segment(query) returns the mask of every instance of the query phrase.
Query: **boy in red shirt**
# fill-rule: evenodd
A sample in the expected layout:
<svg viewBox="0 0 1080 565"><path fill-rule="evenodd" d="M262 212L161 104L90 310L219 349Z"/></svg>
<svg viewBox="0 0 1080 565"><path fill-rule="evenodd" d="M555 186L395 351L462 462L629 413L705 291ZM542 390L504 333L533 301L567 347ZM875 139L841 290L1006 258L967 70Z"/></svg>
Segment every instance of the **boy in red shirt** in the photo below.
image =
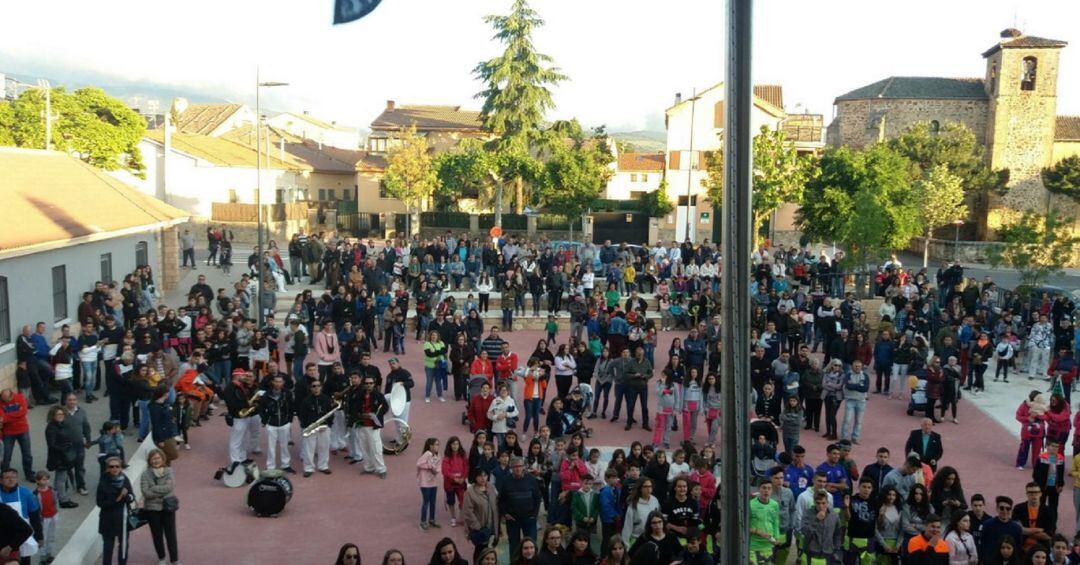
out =
<svg viewBox="0 0 1080 565"><path fill-rule="evenodd" d="M41 563L46 564L51 563L55 553L58 522L58 507L56 501L55 491L51 489L50 484L51 477L48 471L41 470L35 474L36 489L33 494L38 498L42 520L43 537L41 559Z"/></svg>

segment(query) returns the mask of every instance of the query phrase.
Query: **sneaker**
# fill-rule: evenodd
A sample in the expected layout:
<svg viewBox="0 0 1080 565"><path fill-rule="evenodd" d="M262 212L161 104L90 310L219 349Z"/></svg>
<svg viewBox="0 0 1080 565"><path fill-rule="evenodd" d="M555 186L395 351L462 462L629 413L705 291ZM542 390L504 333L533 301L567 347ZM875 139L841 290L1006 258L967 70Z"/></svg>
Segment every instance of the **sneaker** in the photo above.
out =
<svg viewBox="0 0 1080 565"><path fill-rule="evenodd" d="M429 521L428 524L431 528L441 529L441 525L434 521Z"/></svg>
<svg viewBox="0 0 1080 565"><path fill-rule="evenodd" d="M314 472L310 471L304 471L303 476L304 478L308 478L312 476Z"/></svg>
<svg viewBox="0 0 1080 565"><path fill-rule="evenodd" d="M89 494L87 489L85 488L79 488L78 491L81 496L86 496Z"/></svg>
<svg viewBox="0 0 1080 565"><path fill-rule="evenodd" d="M385 472L381 472L383 473L379 473L378 476L381 479L386 479L387 477L387 473Z"/></svg>
<svg viewBox="0 0 1080 565"><path fill-rule="evenodd" d="M1020 471L1023 471L1024 469L1024 467L1022 466L1017 466L1016 469Z"/></svg>
<svg viewBox="0 0 1080 565"><path fill-rule="evenodd" d="M419 525L420 529L426 531L428 530L428 524L425 522L421 522Z"/></svg>
<svg viewBox="0 0 1080 565"><path fill-rule="evenodd" d="M457 525L456 519L452 518L450 520L450 527L456 527Z"/></svg>
<svg viewBox="0 0 1080 565"><path fill-rule="evenodd" d="M425 403L429 403L431 402L430 398L426 398L424 399Z"/></svg>
<svg viewBox="0 0 1080 565"><path fill-rule="evenodd" d="M191 448L190 444L186 443L184 445L184 449L186 450L190 450Z"/></svg>
<svg viewBox="0 0 1080 565"><path fill-rule="evenodd" d="M438 399L441 402L446 402L446 400L445 398L440 396Z"/></svg>

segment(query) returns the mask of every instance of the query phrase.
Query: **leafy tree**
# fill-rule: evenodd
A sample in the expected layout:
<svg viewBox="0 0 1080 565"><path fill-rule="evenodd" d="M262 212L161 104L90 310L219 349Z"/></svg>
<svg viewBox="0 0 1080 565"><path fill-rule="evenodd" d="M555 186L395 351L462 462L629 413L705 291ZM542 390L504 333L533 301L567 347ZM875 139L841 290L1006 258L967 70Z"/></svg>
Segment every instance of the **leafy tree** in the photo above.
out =
<svg viewBox="0 0 1080 565"><path fill-rule="evenodd" d="M1047 215L1042 215L1028 211L1016 222L1000 227L997 232L1001 243L989 249L989 260L993 267L1004 266L1015 269L1020 276L1022 284L1037 285L1051 275L1060 273L1073 257L1080 243L1080 237L1073 235L1069 219L1052 209Z"/></svg>
<svg viewBox="0 0 1080 565"><path fill-rule="evenodd" d="M528 152L530 139L534 137L548 110L555 107L550 88L567 78L552 63L551 57L536 51L531 34L545 23L525 0L514 0L509 15L489 15L483 19L495 29L494 39L505 45L503 54L478 64L472 73L484 84L484 89L476 97L484 99L481 115L485 128L497 136L492 145L493 152L500 154L500 172L496 200L501 204L501 195L504 185L511 184L515 191L515 208L520 213L525 205L525 184L528 179L520 173L535 169L522 159ZM501 221L501 208L496 208L497 223Z"/></svg>
<svg viewBox="0 0 1080 565"><path fill-rule="evenodd" d="M417 135L415 125L402 130L398 138L398 143L391 147L387 156L387 165L383 180L387 193L405 203L409 214L409 234L414 230L413 226L419 228L419 213L427 204L439 185L439 179L428 146L426 138Z"/></svg>
<svg viewBox="0 0 1080 565"><path fill-rule="evenodd" d="M78 155L85 162L105 170L126 169L142 178L146 173L138 145L146 130L146 121L121 101L108 95L99 88L85 88L70 92L60 87L50 90L52 113L59 115L52 125L52 145L54 149ZM39 89L26 91L13 101L0 103L0 144L37 148L45 148L44 95Z"/></svg>
<svg viewBox="0 0 1080 565"><path fill-rule="evenodd" d="M753 140L753 219L755 236L760 236L764 222L784 203L798 203L802 201L803 188L810 175L812 163L809 158L799 156L793 145L788 142L783 132L763 126ZM723 150L707 153L707 175L702 182L710 199L719 206L723 199L724 173Z"/></svg>
<svg viewBox="0 0 1080 565"><path fill-rule="evenodd" d="M964 200L964 194L961 178L951 172L945 164L938 164L928 171L924 178L920 179L915 186L915 194L919 207L920 218L925 232L923 267L928 267L928 260L930 240L934 230L965 218L968 210Z"/></svg>
<svg viewBox="0 0 1080 565"><path fill-rule="evenodd" d="M904 133L888 142L890 147L909 159L910 164L909 175L913 183L922 178L937 165L946 165L952 173L961 179L962 188L970 200L973 220L978 222L979 234L985 233L985 224L990 194L1004 194L1009 178L1009 170L991 170L985 157L985 146L977 140L974 133L965 125L959 122L948 122L940 126L936 133L930 122L919 122L908 128Z"/></svg>
<svg viewBox="0 0 1080 565"><path fill-rule="evenodd" d="M564 143L555 145L552 156L545 162L543 179L539 182L539 199L548 210L568 216L572 221L583 214L592 202L598 198L611 175L611 171L608 166L613 160L603 129L596 129L591 137L572 136L569 144Z"/></svg>
<svg viewBox="0 0 1080 565"><path fill-rule="evenodd" d="M666 177L661 180L657 189L651 192L646 193L643 199L644 208L650 217L663 217L672 212L674 208L667 191L668 187L668 183Z"/></svg>
<svg viewBox="0 0 1080 565"><path fill-rule="evenodd" d="M1043 169L1042 178L1044 186L1052 193L1069 197L1075 202L1080 203L1080 156L1074 155L1066 158L1051 167Z"/></svg>
<svg viewBox="0 0 1080 565"><path fill-rule="evenodd" d="M490 207L493 199L492 188L495 182L493 155L487 151L479 140L467 139L462 141L454 151L439 154L434 164L440 182L435 194L436 207L440 209L454 209L461 198L476 197L479 207Z"/></svg>
<svg viewBox="0 0 1080 565"><path fill-rule="evenodd" d="M848 255L856 265L865 265L868 260L876 258L886 251L905 247L911 238L920 232L921 226L918 207L914 200L907 174L908 162L904 157L883 144L878 144L859 152L846 148L829 149L821 156L818 169L807 183L802 205L796 215L796 221L810 240L839 242L849 249Z"/></svg>

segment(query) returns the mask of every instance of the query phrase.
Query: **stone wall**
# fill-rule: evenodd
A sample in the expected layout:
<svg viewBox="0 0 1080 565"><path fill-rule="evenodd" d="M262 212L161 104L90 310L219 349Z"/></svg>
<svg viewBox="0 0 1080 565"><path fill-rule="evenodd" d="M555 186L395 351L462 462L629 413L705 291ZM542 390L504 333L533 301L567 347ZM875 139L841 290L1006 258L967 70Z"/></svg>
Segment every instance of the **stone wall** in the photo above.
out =
<svg viewBox="0 0 1080 565"><path fill-rule="evenodd" d="M998 243L994 242L962 241L956 242L954 240L932 239L929 250L929 257L931 265L944 261L950 261L957 259L963 264L989 264L989 250ZM911 240L907 250L922 255L925 238L917 237ZM1066 267L1080 267L1080 249L1074 250L1073 257Z"/></svg>
<svg viewBox="0 0 1080 565"><path fill-rule="evenodd" d="M972 130L980 143L985 143L989 102L985 100L874 99L841 101L837 103L836 135L830 140L831 144L857 148L863 148L882 139L887 140L898 136L916 122L936 120L942 125L948 122L960 122Z"/></svg>

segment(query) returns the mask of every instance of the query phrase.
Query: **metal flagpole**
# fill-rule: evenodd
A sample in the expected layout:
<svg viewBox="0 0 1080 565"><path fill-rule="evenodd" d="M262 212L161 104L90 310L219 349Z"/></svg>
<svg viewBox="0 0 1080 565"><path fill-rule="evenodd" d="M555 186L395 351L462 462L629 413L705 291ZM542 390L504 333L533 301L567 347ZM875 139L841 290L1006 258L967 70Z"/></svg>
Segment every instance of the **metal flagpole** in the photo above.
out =
<svg viewBox="0 0 1080 565"><path fill-rule="evenodd" d="M752 235L751 152L752 130L750 121L752 105L751 50L753 0L726 0L727 40L726 57L724 163L722 309L726 348L722 356L722 415L721 474L722 518L721 565L749 564L748 489L749 442L746 403L749 396L749 372L750 299L749 292Z"/></svg>

